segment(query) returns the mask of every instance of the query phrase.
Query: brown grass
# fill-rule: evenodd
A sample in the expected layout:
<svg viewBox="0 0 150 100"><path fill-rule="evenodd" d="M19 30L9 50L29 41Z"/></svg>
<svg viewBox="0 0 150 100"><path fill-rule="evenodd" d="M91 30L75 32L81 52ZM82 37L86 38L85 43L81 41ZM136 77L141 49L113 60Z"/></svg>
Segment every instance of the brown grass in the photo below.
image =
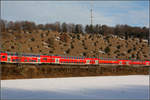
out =
<svg viewBox="0 0 150 100"><path fill-rule="evenodd" d="M4 79L18 79L35 78L46 78L63 77L76 77L81 76L79 77L90 76L104 76L121 75L148 75L149 71L148 67L136 67L118 66L84 66L66 65L68 66L60 65L25 65L19 65L19 66L15 64L2 64L1 67L2 71L1 76L2 81Z"/></svg>

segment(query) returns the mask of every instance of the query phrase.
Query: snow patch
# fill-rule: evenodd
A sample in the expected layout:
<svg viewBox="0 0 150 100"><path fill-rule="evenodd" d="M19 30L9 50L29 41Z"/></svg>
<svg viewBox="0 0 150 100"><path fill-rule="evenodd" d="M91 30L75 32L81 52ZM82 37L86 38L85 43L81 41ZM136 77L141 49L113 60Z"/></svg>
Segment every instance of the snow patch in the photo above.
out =
<svg viewBox="0 0 150 100"><path fill-rule="evenodd" d="M147 43L148 41L149 40L143 39L142 41Z"/></svg>
<svg viewBox="0 0 150 100"><path fill-rule="evenodd" d="M48 43L44 42L43 43L44 45L48 45Z"/></svg>
<svg viewBox="0 0 150 100"><path fill-rule="evenodd" d="M105 52L100 50L99 51L100 53L105 54Z"/></svg>
<svg viewBox="0 0 150 100"><path fill-rule="evenodd" d="M9 80L1 80L1 98L4 99L72 99L100 99L148 99L149 97L149 76L147 75L132 75L128 76L110 76L90 77L86 77L66 78L55 78L35 79L29 79Z"/></svg>
<svg viewBox="0 0 150 100"><path fill-rule="evenodd" d="M56 39L54 40L59 41L60 39L60 37L56 37Z"/></svg>

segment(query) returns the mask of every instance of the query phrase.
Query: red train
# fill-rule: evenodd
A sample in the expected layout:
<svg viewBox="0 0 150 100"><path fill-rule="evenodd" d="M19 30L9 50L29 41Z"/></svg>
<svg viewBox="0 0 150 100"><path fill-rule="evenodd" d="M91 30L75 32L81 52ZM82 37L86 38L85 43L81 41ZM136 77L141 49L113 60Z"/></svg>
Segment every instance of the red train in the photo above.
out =
<svg viewBox="0 0 150 100"><path fill-rule="evenodd" d="M112 59L93 58L77 57L68 57L49 55L42 55L24 54L20 54L9 52L0 51L0 62L9 63L22 63L39 64L45 64L43 63L52 64L66 64L83 65L99 65L103 64L120 65L137 65L146 66L150 66L150 61L144 61L130 60L126 60Z"/></svg>

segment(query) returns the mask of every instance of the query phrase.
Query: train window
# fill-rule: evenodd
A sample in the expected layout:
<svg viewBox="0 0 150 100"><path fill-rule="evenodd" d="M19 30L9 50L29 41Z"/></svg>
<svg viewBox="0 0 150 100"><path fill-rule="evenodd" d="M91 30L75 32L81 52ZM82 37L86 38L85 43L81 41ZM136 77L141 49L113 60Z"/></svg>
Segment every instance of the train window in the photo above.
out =
<svg viewBox="0 0 150 100"><path fill-rule="evenodd" d="M146 65L149 65L148 61L147 63L146 61Z"/></svg>
<svg viewBox="0 0 150 100"><path fill-rule="evenodd" d="M6 56L2 56L2 58L6 58Z"/></svg>
<svg viewBox="0 0 150 100"><path fill-rule="evenodd" d="M29 62L33 62L33 60L31 59L29 59Z"/></svg>
<svg viewBox="0 0 150 100"><path fill-rule="evenodd" d="M27 62L29 60L26 59L23 61Z"/></svg>
<svg viewBox="0 0 150 100"><path fill-rule="evenodd" d="M14 59L11 61L18 61L18 59Z"/></svg>
<svg viewBox="0 0 150 100"><path fill-rule="evenodd" d="M32 60L32 62L36 62L36 60Z"/></svg>
<svg viewBox="0 0 150 100"><path fill-rule="evenodd" d="M47 60L47 58L43 58L43 60Z"/></svg>
<svg viewBox="0 0 150 100"><path fill-rule="evenodd" d="M16 59L16 62L19 62L20 60L21 59Z"/></svg>

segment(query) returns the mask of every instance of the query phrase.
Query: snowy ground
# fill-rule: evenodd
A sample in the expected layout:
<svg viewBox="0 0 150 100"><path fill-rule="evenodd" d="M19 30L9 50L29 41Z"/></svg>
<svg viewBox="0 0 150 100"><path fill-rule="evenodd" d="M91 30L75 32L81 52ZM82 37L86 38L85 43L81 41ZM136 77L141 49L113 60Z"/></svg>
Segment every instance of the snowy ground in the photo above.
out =
<svg viewBox="0 0 150 100"><path fill-rule="evenodd" d="M148 99L149 97L149 76L147 75L131 75L129 76L110 76L90 77L86 77L66 78L56 78L36 79L30 79L10 80L2 80L1 83L1 98L4 99L20 99L18 98L27 99L37 99L35 98L42 99L67 99L71 98L76 99L122 99Z"/></svg>

